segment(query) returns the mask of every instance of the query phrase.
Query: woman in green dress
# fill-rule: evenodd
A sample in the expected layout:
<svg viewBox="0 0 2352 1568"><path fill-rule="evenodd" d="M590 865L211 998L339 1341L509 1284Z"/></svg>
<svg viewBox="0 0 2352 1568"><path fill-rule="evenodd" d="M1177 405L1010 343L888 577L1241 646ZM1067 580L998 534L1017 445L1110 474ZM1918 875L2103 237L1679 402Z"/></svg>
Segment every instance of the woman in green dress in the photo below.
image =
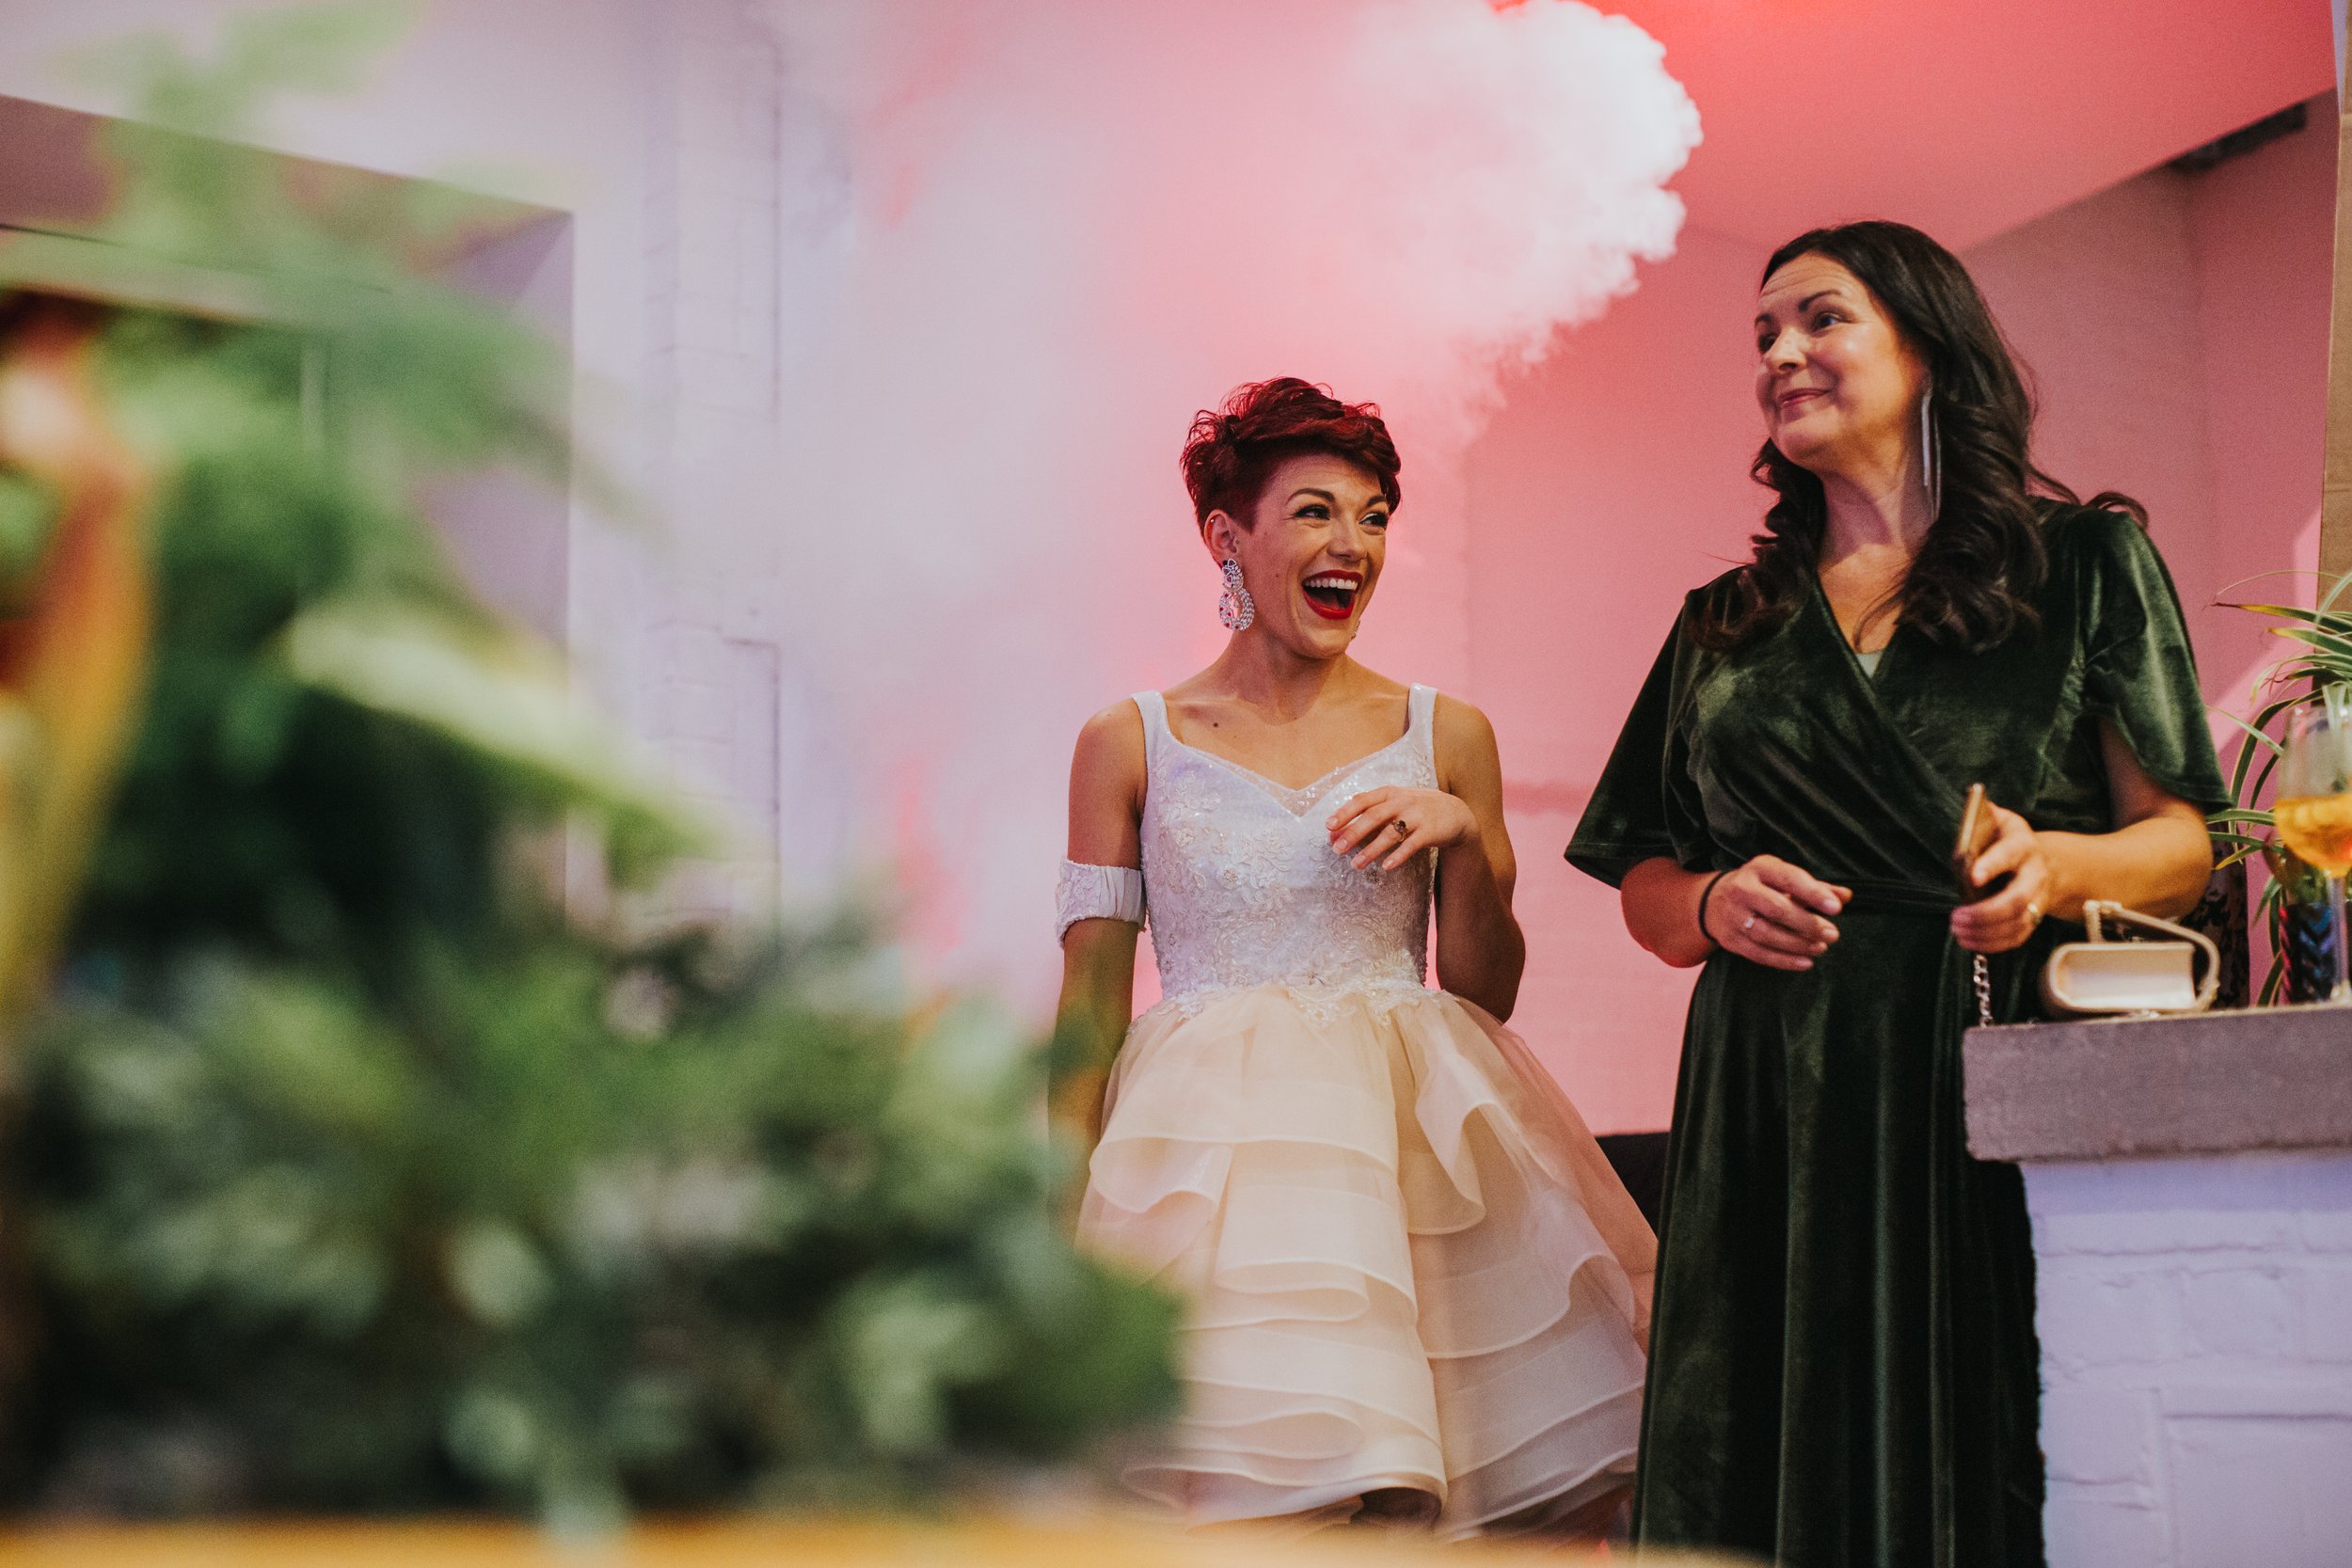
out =
<svg viewBox="0 0 2352 1568"><path fill-rule="evenodd" d="M1949 251L1903 225L1866 223L1803 234L1769 261L1756 312L1756 388L1768 434L1754 470L1777 495L1751 562L1691 594L1640 694L1567 853L1575 865L1619 887L1628 928L1666 963L1703 967L1688 1015L1669 1156L1635 1528L1645 1544L1738 1548L1806 1568L1994 1568L2043 1560L2031 1253L2019 1172L1969 1158L1963 1121L1961 1035L1979 1017L1978 973L1997 1020L2029 1017L2040 960L2092 896L2169 915L2192 906L2211 868L2201 814L2225 800L2177 598L2135 503L2106 493L2084 504L2029 462L2030 401L1979 293ZM1968 871L1980 900L1961 904L1950 862L1963 794L1987 785L1999 836Z"/></svg>

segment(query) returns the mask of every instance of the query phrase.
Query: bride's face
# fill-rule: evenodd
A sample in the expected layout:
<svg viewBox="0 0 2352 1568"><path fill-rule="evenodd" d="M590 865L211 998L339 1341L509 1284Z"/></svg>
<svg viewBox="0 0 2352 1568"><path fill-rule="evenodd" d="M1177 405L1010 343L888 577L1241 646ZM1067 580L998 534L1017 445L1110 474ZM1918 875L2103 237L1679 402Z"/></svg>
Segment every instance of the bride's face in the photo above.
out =
<svg viewBox="0 0 2352 1568"><path fill-rule="evenodd" d="M1211 513L1203 536L1216 559L1237 558L1257 612L1250 633L1269 636L1307 658L1332 658L1345 652L1356 636L1382 569L1391 508L1375 476L1351 461L1326 453L1306 453L1284 460L1270 472L1246 529L1222 511Z"/></svg>

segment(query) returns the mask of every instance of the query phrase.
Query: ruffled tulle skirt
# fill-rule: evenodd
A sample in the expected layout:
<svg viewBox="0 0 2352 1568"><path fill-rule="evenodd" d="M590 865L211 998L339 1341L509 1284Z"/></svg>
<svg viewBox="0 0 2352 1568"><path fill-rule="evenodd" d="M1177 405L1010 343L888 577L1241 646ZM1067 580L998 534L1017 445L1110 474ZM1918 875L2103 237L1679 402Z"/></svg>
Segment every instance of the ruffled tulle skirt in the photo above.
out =
<svg viewBox="0 0 2352 1568"><path fill-rule="evenodd" d="M1637 1441L1654 1239L1575 1111L1518 1038L1482 1010L1440 991L1312 995L1270 986L1222 994L1193 1010L1164 1006L1137 1021L1116 1066L1079 1227L1083 1244L1162 1278L1190 1302L1182 1349L1186 1407L1163 1447L1130 1470L1129 1481L1199 1524L1348 1513L1367 1490L1407 1487L1438 1500L1442 1533L1532 1526L1575 1512L1630 1481Z"/></svg>

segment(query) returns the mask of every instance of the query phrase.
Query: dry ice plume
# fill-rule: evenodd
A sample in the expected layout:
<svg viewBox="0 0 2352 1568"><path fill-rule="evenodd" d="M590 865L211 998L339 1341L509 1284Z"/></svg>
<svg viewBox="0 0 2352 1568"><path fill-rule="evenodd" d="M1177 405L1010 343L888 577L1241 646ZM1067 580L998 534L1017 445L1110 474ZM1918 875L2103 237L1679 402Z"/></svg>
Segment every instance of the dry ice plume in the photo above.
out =
<svg viewBox="0 0 2352 1568"><path fill-rule="evenodd" d="M1406 496L1363 651L1396 676L1458 686L1467 675L1460 457L1508 364L1540 357L1560 327L1591 318L1633 284L1635 261L1669 254L1683 211L1665 186L1699 138L1696 110L1637 26L1565 0L1258 0L1105 5L1090 0L780 0L771 12L802 110L833 139L832 162L812 159L790 231L813 326L786 367L787 451L739 501L798 597L791 652L844 718L842 789L914 876L916 942L948 977L989 976L1034 1003L1057 973L1049 916L1070 745L1084 716L1136 688L1173 683L1215 652L1214 571L1198 542L1174 463L1189 416L1242 380L1295 372L1385 405L1406 455Z"/></svg>

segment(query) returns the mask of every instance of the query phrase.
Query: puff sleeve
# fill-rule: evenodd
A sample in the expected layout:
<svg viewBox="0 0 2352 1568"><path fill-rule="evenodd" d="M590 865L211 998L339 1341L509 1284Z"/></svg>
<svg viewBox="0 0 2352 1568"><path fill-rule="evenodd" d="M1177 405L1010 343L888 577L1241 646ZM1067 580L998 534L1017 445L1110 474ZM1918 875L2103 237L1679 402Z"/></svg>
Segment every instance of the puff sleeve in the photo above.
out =
<svg viewBox="0 0 2352 1568"><path fill-rule="evenodd" d="M1665 857L1690 869L1708 869L1716 857L1689 761L1688 742L1681 722L1679 691L1686 663L1679 619L1645 680L1565 853L1571 865L1613 886L1620 885L1626 873L1644 860Z"/></svg>

